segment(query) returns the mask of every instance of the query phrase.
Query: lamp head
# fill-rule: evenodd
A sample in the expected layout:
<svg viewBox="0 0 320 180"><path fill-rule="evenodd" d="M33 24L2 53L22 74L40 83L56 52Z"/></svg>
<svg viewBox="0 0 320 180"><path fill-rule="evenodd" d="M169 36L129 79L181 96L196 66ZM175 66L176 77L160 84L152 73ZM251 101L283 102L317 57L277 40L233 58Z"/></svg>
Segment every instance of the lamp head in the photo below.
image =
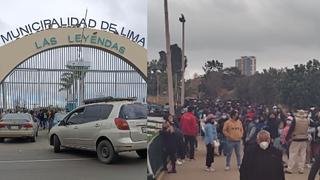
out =
<svg viewBox="0 0 320 180"><path fill-rule="evenodd" d="M183 23L186 22L185 18L183 14L181 14L181 18L180 16L179 21Z"/></svg>

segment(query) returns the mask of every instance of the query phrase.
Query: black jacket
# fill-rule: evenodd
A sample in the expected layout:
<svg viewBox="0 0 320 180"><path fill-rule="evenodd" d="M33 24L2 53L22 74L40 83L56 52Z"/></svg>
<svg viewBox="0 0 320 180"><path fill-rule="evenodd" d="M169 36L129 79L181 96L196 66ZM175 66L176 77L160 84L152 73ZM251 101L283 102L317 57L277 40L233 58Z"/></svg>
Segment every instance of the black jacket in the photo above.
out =
<svg viewBox="0 0 320 180"><path fill-rule="evenodd" d="M276 119L269 119L267 122L267 126L266 130L270 133L271 138L274 139L278 137L279 137L278 128L279 130L279 125L281 121Z"/></svg>
<svg viewBox="0 0 320 180"><path fill-rule="evenodd" d="M317 157L316 160L312 166L310 172L308 176L308 180L315 180L315 178L318 172L319 172L320 166L320 157Z"/></svg>
<svg viewBox="0 0 320 180"><path fill-rule="evenodd" d="M258 145L256 145L247 149L244 155L240 169L240 180L285 180L285 177L282 162L282 153L278 150L272 146L270 146L265 150L261 149Z"/></svg>
<svg viewBox="0 0 320 180"><path fill-rule="evenodd" d="M161 132L160 133L161 137L162 135L163 140L163 144L165 149L164 150L169 153L175 153L177 152L177 148L178 138L176 131L173 133L169 133L171 132L165 131L167 130L163 128Z"/></svg>

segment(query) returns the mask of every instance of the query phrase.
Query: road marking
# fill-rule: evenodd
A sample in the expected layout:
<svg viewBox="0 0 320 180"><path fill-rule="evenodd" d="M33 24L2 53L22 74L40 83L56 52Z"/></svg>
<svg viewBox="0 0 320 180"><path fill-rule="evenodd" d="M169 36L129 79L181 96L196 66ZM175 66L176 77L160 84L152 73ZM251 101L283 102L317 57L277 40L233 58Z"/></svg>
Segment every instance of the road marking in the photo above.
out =
<svg viewBox="0 0 320 180"><path fill-rule="evenodd" d="M92 160L96 158L75 158L73 159L52 159L36 160L21 160L5 161L0 161L0 164L11 163L28 163L43 162L52 162L67 161L81 161Z"/></svg>

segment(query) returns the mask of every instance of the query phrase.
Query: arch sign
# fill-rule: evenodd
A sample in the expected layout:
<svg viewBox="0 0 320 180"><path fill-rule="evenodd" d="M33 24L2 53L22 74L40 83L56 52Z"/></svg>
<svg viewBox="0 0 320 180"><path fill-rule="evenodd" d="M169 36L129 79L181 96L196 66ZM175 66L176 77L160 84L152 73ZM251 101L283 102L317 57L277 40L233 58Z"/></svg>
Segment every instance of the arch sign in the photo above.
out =
<svg viewBox="0 0 320 180"><path fill-rule="evenodd" d="M66 27L62 28L56 28L44 30L21 38L11 42L1 47L0 48L0 83L18 66L29 58L37 54L50 49L69 46L86 46L101 49L111 53L117 56L133 66L136 71L146 80L147 74L147 50L143 47L125 37L106 31L95 29L71 27Z"/></svg>

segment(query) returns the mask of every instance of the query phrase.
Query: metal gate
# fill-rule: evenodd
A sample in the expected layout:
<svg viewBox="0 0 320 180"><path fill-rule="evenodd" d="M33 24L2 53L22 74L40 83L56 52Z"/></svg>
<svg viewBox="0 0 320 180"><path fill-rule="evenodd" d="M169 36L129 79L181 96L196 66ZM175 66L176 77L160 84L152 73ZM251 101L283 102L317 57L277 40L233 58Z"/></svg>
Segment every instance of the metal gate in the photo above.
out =
<svg viewBox="0 0 320 180"><path fill-rule="evenodd" d="M63 73L71 72L65 65L70 61L75 61L78 57L91 62L91 66L86 75L85 84L85 93L84 98L92 98L102 96L125 97L136 97L140 100L145 100L147 93L147 86L146 82L138 72L130 65L120 58L108 52L96 48L75 46L73 47L64 47L49 50L33 56L17 67L4 81L0 88L0 107L4 107L4 102L7 108L11 109L17 107L24 107L29 109L37 107L46 107L50 106L59 107L65 107L67 92L58 90L61 89L61 77Z"/></svg>

